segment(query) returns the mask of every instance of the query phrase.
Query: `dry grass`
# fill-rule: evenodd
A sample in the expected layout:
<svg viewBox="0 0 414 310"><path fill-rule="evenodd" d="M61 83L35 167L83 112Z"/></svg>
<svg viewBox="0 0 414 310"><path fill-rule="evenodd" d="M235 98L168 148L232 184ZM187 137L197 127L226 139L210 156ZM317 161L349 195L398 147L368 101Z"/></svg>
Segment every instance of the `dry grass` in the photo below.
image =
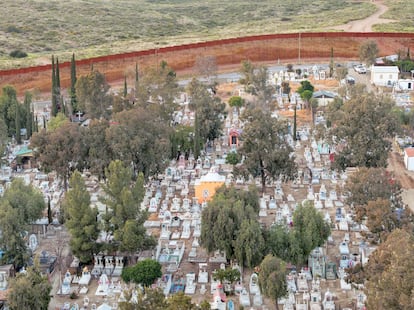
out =
<svg viewBox="0 0 414 310"><path fill-rule="evenodd" d="M205 1L183 0L64 0L3 0L2 5L2 17L0 21L0 68L24 66L48 62L52 53L59 55L61 60L68 60L72 52L76 52L78 58L83 58L151 48L155 46L162 46L248 35L270 33L326 30L333 26L345 23L351 20L367 17L375 11L375 6L368 2L359 2L339 0L316 0L311 3L304 0L262 0L258 6L255 1L245 0L223 1L215 0ZM17 49L23 50L29 54L28 58L21 60L12 59L8 56L10 52Z"/></svg>

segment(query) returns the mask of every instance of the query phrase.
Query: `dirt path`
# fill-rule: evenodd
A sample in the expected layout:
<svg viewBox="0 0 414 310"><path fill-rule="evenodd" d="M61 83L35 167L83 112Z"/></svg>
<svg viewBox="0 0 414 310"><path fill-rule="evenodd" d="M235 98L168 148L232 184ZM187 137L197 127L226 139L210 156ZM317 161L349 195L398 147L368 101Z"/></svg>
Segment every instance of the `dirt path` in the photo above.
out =
<svg viewBox="0 0 414 310"><path fill-rule="evenodd" d="M336 26L331 29L338 30L342 30L346 32L372 32L372 26L376 24L382 24L387 23L394 22L394 20L380 18L380 16L384 14L389 8L383 4L383 1L376 1L372 0L371 2L377 6L378 10L373 14L365 19L352 21L344 25Z"/></svg>

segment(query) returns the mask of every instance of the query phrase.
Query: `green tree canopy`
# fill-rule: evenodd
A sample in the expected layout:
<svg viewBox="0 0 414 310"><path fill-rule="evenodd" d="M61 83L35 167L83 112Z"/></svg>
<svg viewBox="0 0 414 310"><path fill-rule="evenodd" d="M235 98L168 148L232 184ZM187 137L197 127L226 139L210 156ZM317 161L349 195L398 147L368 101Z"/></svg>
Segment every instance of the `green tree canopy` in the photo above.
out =
<svg viewBox="0 0 414 310"><path fill-rule="evenodd" d="M371 93L354 97L344 103L339 109L343 117L335 119L330 130L330 134L337 145L336 149L337 153L335 157L334 167L343 170L347 167L385 167L387 163L388 154L391 148L391 140L399 129L398 121L392 111L395 104L388 96L378 96Z"/></svg>
<svg viewBox="0 0 414 310"><path fill-rule="evenodd" d="M42 276L37 267L29 267L26 273L20 273L15 278L10 280L7 302L11 310L32 309L47 310L51 298L50 293L52 288L46 276Z"/></svg>
<svg viewBox="0 0 414 310"><path fill-rule="evenodd" d="M130 267L125 267L122 271L121 277L126 283L133 282L137 284L140 284L145 287L149 287L158 278L162 275L161 269L162 267L160 263L154 260L150 259L146 259L139 262L135 265Z"/></svg>
<svg viewBox="0 0 414 310"><path fill-rule="evenodd" d="M141 171L146 178L157 174L164 171L168 162L170 146L170 140L169 140L171 129L157 114L149 110L138 107L130 110L120 112L114 115L114 124L109 127L106 132L106 140L113 155L113 158L123 161L127 166L132 164L134 175L138 175Z"/></svg>
<svg viewBox="0 0 414 310"><path fill-rule="evenodd" d="M286 278L287 274L286 263L280 259L269 254L265 257L260 265L259 277L259 286L261 291L263 295L271 299L275 302L276 309L279 309L278 303L278 299L283 297L287 295L287 285Z"/></svg>
<svg viewBox="0 0 414 310"><path fill-rule="evenodd" d="M52 171L56 171L57 175L63 179L65 190L67 187L67 181L75 167L79 169L83 168L83 160L84 156L83 151L82 142L79 125L74 123L66 122L53 131L44 132L44 131L34 134L31 140L31 147L35 149L35 155L43 170L48 172Z"/></svg>
<svg viewBox="0 0 414 310"><path fill-rule="evenodd" d="M131 254L139 250L148 248L154 244L153 240L146 235L146 231L143 225L149 215L141 209L141 205L144 195L144 178L142 174L139 174L136 181L133 181L132 170L124 165L121 161L112 161L105 171L106 182L103 186L105 196L101 197L102 202L108 207L106 218L107 220L107 232L114 236L115 241L119 244L119 250L126 251Z"/></svg>
<svg viewBox="0 0 414 310"><path fill-rule="evenodd" d="M259 250L263 250L261 236L258 232L258 226L253 222L257 220L257 214L259 209L258 194L256 189L251 187L249 191L238 190L233 187L226 188L224 185L216 193L213 198L209 203L209 207L203 210L202 217L201 235L200 240L202 245L210 252L217 250L225 251L227 259L238 258L242 259L240 263L249 264L255 264L262 254ZM242 231L244 232L237 243L236 239ZM244 220L249 221L243 225L243 231L241 228ZM255 234L249 235L251 231ZM245 240L249 244L244 244Z"/></svg>
<svg viewBox="0 0 414 310"><path fill-rule="evenodd" d="M99 233L97 218L98 211L90 206L90 196L86 188L85 183L81 175L78 171L75 171L72 176L69 183L70 187L69 191L66 193L63 205L64 214L67 219L65 224L67 227L71 235L70 244L73 254L79 258L81 262L86 263L91 261L94 253L96 253L96 243Z"/></svg>
<svg viewBox="0 0 414 310"><path fill-rule="evenodd" d="M238 152L246 158L240 168L239 173L246 177L250 175L255 178L261 177L262 191L264 191L268 180L276 180L280 178L284 180L292 179L296 173L296 165L294 160L293 151L286 139L288 131L287 122L273 118L271 115L260 110L251 110L244 113L243 118L246 122L241 138L244 142Z"/></svg>
<svg viewBox="0 0 414 310"><path fill-rule="evenodd" d="M45 202L42 194L30 185L25 185L22 179L15 178L0 200L0 228L1 232L0 242L0 246L4 252L2 261L6 263L12 263L17 269L25 265L29 258L29 254L24 237L24 233L28 228L29 224L42 217L42 214L45 208Z"/></svg>
<svg viewBox="0 0 414 310"><path fill-rule="evenodd" d="M92 70L91 72L84 76L79 77L76 82L76 87L77 109L87 114L91 118L99 119L100 117L107 118L109 115L109 111L108 109L112 102L112 97L108 94L110 87L106 80L105 75L97 71Z"/></svg>
<svg viewBox="0 0 414 310"><path fill-rule="evenodd" d="M330 234L330 227L324 220L322 214L315 209L312 203L308 202L298 206L294 212L293 217L293 227L289 228L286 226L290 223L285 223L274 225L270 228L266 236L266 243L269 250L272 254L288 262L290 262L296 265L301 265L307 261L309 255L313 249L324 244Z"/></svg>

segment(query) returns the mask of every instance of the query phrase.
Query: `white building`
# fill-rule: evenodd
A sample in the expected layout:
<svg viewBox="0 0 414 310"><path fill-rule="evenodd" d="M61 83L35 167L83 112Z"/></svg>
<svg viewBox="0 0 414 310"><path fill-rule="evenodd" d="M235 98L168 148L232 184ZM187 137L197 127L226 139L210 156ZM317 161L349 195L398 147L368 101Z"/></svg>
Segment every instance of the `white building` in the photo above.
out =
<svg viewBox="0 0 414 310"><path fill-rule="evenodd" d="M391 86L395 85L398 81L399 77L399 68L396 66L372 66L371 69L371 84L373 84L377 86Z"/></svg>
<svg viewBox="0 0 414 310"><path fill-rule="evenodd" d="M404 151L404 162L406 169L410 171L414 171L414 147L409 147L411 148L406 148Z"/></svg>
<svg viewBox="0 0 414 310"><path fill-rule="evenodd" d="M400 79L399 81L398 79L396 86L395 84L395 89L398 91L410 91L414 90L414 80L412 79Z"/></svg>

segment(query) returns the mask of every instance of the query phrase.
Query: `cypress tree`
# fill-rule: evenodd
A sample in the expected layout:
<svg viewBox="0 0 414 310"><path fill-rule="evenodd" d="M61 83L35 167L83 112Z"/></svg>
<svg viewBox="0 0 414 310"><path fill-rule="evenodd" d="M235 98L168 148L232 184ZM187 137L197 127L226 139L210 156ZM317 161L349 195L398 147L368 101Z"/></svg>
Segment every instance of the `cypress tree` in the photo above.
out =
<svg viewBox="0 0 414 310"><path fill-rule="evenodd" d="M38 118L36 114L35 119L34 125L35 123L34 128L35 130L33 131L38 132L39 131L38 128L39 130L38 125Z"/></svg>
<svg viewBox="0 0 414 310"><path fill-rule="evenodd" d="M76 74L76 68L75 55L73 52L71 62L71 86L70 93L71 99L72 113L74 113L78 111L77 105L76 88L76 83L77 79Z"/></svg>
<svg viewBox="0 0 414 310"><path fill-rule="evenodd" d="M57 115L57 106L56 89L56 75L55 68L54 55L52 55L52 101L51 114L53 117Z"/></svg>
<svg viewBox="0 0 414 310"><path fill-rule="evenodd" d="M48 203L47 208L48 206L47 213L48 219L48 223L51 224L53 220L52 216L51 205L51 200L49 195L48 198Z"/></svg>
<svg viewBox="0 0 414 310"><path fill-rule="evenodd" d="M139 78L139 76L138 65L136 62L135 73L135 95L137 98L138 94Z"/></svg>
<svg viewBox="0 0 414 310"><path fill-rule="evenodd" d="M124 85L123 96L125 100L128 94L127 83L127 78L125 75L124 80Z"/></svg>
<svg viewBox="0 0 414 310"><path fill-rule="evenodd" d="M37 117L36 115L36 119L32 110L30 114L32 120L31 123L32 123L32 127L31 131L32 133L37 132Z"/></svg>
<svg viewBox="0 0 414 310"><path fill-rule="evenodd" d="M55 89L56 94L57 112L59 112L61 108L61 92L60 79L59 62L58 58L56 58L56 69L55 73L56 77L56 91Z"/></svg>
<svg viewBox="0 0 414 310"><path fill-rule="evenodd" d="M334 66L334 62L333 58L334 56L333 47L331 47L330 61L329 70L330 68L329 75L331 78L333 75Z"/></svg>
<svg viewBox="0 0 414 310"><path fill-rule="evenodd" d="M296 141L297 139L297 135L296 137L297 131L297 108L295 104L294 108L294 112L293 127L293 140Z"/></svg>
<svg viewBox="0 0 414 310"><path fill-rule="evenodd" d="M21 142L21 136L20 131L21 127L20 112L20 108L18 103L16 103L16 107L15 122L15 127L16 135L15 133L16 141L19 145Z"/></svg>
<svg viewBox="0 0 414 310"><path fill-rule="evenodd" d="M26 92L25 94L24 103L26 118L26 139L29 139L32 135L32 119L33 121L31 105L32 96L30 92Z"/></svg>

